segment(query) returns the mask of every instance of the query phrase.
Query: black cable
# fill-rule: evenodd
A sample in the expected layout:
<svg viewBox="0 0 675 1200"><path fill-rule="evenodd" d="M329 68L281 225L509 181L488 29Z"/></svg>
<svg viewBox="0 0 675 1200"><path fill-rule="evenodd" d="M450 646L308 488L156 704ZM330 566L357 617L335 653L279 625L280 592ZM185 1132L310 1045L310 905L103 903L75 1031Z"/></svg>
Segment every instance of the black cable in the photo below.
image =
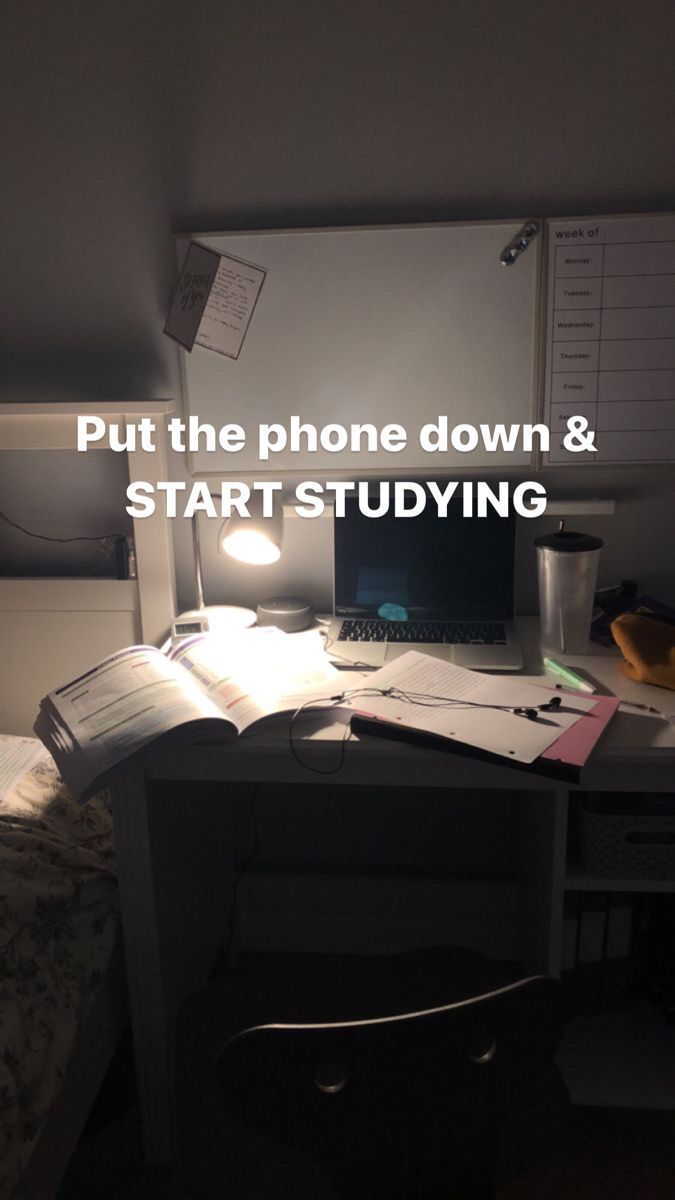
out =
<svg viewBox="0 0 675 1200"><path fill-rule="evenodd" d="M504 712L532 720L537 720L539 710L546 711L561 708L561 697L555 697L536 708L527 706L514 706L484 703L467 700L463 698L449 698L421 692L408 692L395 687L384 689L365 686L359 688L347 689L338 694L306 701L292 713L289 723L289 746L292 757L300 765L316 774L331 775L338 773L343 767L346 754L346 744L351 734L350 724L345 724L345 732L340 744L341 750L340 760L336 766L326 769L321 769L302 759L297 751L294 739L294 730L295 724L309 708L314 709L320 705L338 706L357 697L380 696L422 707L440 708L454 708L471 707Z"/></svg>
<svg viewBox="0 0 675 1200"><path fill-rule="evenodd" d="M289 746L292 757L301 766L317 774L324 775L332 775L338 773L344 765L346 750L346 744L351 734L351 729L349 723L345 724L343 736L340 742L341 752L338 764L332 768L324 769L316 767L301 758L297 752L294 740L294 724L302 715L308 707L314 708L320 704L328 704L334 707L347 697L345 692L339 696L328 697L317 700L311 700L304 703L291 715L289 723Z"/></svg>
<svg viewBox="0 0 675 1200"><path fill-rule="evenodd" d="M337 644L335 640L329 637L327 631L319 630L320 634L324 640L324 650L329 654L332 659L339 659L343 662L348 664L352 669L359 670L375 670L374 664L364 662L360 660L353 660L331 648Z"/></svg>
<svg viewBox="0 0 675 1200"><path fill-rule="evenodd" d="M112 541L123 539L126 535L119 533L112 533L103 535L91 536L56 537L36 533L27 529L11 519L4 513L0 510L0 520L6 525L21 532L25 535L36 539L60 544L76 542L97 542Z"/></svg>

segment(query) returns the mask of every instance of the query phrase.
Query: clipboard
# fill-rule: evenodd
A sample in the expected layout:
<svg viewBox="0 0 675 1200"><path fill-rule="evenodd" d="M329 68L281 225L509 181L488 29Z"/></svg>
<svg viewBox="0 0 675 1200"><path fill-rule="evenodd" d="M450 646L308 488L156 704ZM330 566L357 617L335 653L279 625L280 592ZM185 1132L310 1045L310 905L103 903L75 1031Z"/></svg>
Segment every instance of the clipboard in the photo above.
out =
<svg viewBox="0 0 675 1200"><path fill-rule="evenodd" d="M621 702L620 698L615 696L599 696L595 705L574 725L563 733L540 757L534 765L545 764L559 765L567 773L559 777L578 784L581 771L616 712ZM563 689L561 693L569 695L575 694L569 690Z"/></svg>
<svg viewBox="0 0 675 1200"><path fill-rule="evenodd" d="M504 756L481 750L442 736L412 729L375 717L354 713L351 719L351 728L355 732L407 742L427 748L441 750L498 766L511 768L573 784L580 783L582 770L619 707L620 698L615 696L596 696L594 706L567 730L532 763L522 763ZM578 696L572 689L561 689L561 695Z"/></svg>

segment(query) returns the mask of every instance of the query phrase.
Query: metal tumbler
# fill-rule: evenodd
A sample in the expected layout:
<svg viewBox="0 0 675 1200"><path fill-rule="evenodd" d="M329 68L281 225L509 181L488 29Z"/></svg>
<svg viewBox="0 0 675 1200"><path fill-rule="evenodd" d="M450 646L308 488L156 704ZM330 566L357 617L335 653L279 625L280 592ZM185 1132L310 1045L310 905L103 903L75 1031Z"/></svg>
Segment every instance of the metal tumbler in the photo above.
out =
<svg viewBox="0 0 675 1200"><path fill-rule="evenodd" d="M535 540L537 549L541 642L544 651L572 654L587 653L600 550L604 541L594 536L566 530L562 520L558 531Z"/></svg>

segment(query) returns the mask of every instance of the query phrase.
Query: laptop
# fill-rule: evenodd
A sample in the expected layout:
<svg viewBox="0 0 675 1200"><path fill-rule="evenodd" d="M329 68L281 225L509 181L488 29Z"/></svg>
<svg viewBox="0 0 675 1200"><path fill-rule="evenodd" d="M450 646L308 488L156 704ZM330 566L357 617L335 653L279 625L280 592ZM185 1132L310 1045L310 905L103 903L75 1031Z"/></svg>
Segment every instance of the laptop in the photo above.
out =
<svg viewBox="0 0 675 1200"><path fill-rule="evenodd" d="M344 518L334 518L334 615L327 632L326 649L338 665L380 666L412 648L464 667L481 670L512 671L522 669L523 661L514 626L515 516L501 517L492 510L484 517L463 517L461 503L449 505L447 517L439 517L434 507L415 517L403 518L388 514L374 519L361 514L357 498L347 498Z"/></svg>

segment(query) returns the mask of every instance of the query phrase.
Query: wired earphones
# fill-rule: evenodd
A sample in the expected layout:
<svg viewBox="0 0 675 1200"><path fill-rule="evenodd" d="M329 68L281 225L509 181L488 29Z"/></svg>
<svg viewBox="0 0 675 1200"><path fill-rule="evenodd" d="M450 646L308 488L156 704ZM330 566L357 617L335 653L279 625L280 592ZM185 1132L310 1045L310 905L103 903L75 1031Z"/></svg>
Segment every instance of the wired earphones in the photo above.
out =
<svg viewBox="0 0 675 1200"><path fill-rule="evenodd" d="M351 700L359 696L376 695L424 707L472 707L510 713L532 720L537 720L540 712L555 711L561 707L562 701L561 696L554 696L547 701L536 706L514 706L473 701L460 696L455 698L445 697L419 692L408 691L394 686L385 689L367 687L348 689L339 694L325 699L330 703L338 703Z"/></svg>
<svg viewBox="0 0 675 1200"><path fill-rule="evenodd" d="M344 764L345 745L350 733L349 722L345 726L345 732L341 741L341 753L338 765L323 771L298 756L294 735L296 722L304 715L309 715L306 710L320 705L335 706L361 697L376 696L384 697L418 706L454 708L470 707L509 713L530 720L538 720L540 712L553 712L561 708L562 700L561 696L555 696L536 706L490 704L470 700L462 697L450 698L427 693L408 691L397 687L379 688L365 686L357 688L348 689L334 695L308 701L297 708L290 718L289 727L289 747L292 755L298 763L319 774L333 774L338 772Z"/></svg>

